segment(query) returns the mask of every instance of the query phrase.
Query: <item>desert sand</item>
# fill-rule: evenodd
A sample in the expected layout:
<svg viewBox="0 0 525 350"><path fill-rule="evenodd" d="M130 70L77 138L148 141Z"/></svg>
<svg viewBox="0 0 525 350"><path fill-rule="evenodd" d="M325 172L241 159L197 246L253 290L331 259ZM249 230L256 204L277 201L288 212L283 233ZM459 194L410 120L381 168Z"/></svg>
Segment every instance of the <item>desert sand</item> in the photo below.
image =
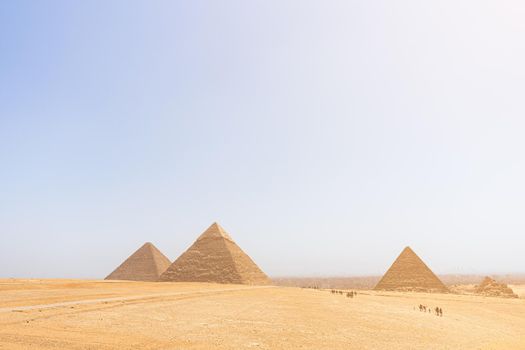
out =
<svg viewBox="0 0 525 350"><path fill-rule="evenodd" d="M279 349L525 349L525 298L511 299L468 295L403 292L361 291L353 298L323 290L287 287L232 285L196 283L171 283L57 280L0 280L0 349ZM418 311L418 304L442 307L443 317ZM513 286L517 293L523 297L524 286Z"/></svg>
<svg viewBox="0 0 525 350"><path fill-rule="evenodd" d="M519 285L513 284L515 285L509 285L509 286L513 291L515 293L521 298L525 298L525 284L521 284Z"/></svg>

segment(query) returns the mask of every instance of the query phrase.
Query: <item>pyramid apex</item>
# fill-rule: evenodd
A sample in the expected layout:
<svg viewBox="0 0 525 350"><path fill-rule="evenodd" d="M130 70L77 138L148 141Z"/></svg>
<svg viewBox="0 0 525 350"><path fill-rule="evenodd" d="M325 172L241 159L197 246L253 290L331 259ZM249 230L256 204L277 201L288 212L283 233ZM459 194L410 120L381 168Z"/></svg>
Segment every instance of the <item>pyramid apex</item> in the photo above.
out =
<svg viewBox="0 0 525 350"><path fill-rule="evenodd" d="M228 240L233 241L232 239L226 231L225 229L220 226L217 222L213 222L198 238L197 240L199 240L205 238L223 238Z"/></svg>
<svg viewBox="0 0 525 350"><path fill-rule="evenodd" d="M140 249L153 248L157 248L152 244L154 243L149 242L145 242L139 249L140 251Z"/></svg>
<svg viewBox="0 0 525 350"><path fill-rule="evenodd" d="M417 256L417 255L414 251L410 246L406 246L400 254L399 256L413 255Z"/></svg>

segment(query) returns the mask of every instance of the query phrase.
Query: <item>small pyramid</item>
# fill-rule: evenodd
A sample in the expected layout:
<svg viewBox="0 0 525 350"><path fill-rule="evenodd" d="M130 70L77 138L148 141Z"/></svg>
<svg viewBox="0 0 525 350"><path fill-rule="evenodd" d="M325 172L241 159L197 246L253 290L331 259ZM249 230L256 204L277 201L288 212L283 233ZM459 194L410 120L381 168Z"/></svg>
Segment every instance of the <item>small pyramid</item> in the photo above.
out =
<svg viewBox="0 0 525 350"><path fill-rule="evenodd" d="M109 280L120 280L143 281L158 281L160 276L171 264L170 260L163 254L151 243L147 242L127 259L109 275L104 279Z"/></svg>
<svg viewBox="0 0 525 350"><path fill-rule="evenodd" d="M160 276L160 281L189 282L204 282L260 285L269 284L270 280L259 268L248 255L243 252L240 247L236 244L225 230L218 223L213 223L204 233L200 235L196 241Z"/></svg>
<svg viewBox="0 0 525 350"><path fill-rule="evenodd" d="M517 296L512 289L505 284L496 282L495 280L487 276L484 279L480 285L476 286L475 293L487 296L493 296L511 298L518 298L518 294Z"/></svg>
<svg viewBox="0 0 525 350"><path fill-rule="evenodd" d="M415 291L430 292L448 292L448 289L439 279L415 253L410 247L406 247L394 262L378 283L374 289L377 290Z"/></svg>

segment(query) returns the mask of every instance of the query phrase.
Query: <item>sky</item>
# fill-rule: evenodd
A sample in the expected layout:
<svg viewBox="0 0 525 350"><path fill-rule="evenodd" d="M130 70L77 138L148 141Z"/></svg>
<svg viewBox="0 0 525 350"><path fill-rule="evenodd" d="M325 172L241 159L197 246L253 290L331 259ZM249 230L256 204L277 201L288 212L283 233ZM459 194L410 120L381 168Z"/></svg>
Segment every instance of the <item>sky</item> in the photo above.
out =
<svg viewBox="0 0 525 350"><path fill-rule="evenodd" d="M0 278L103 278L146 241L151 241L173 261L213 222L217 221L269 276L341 276L382 275L405 246L409 245L437 274L525 273L525 3L521 1L364 1L40 1L0 1Z"/></svg>

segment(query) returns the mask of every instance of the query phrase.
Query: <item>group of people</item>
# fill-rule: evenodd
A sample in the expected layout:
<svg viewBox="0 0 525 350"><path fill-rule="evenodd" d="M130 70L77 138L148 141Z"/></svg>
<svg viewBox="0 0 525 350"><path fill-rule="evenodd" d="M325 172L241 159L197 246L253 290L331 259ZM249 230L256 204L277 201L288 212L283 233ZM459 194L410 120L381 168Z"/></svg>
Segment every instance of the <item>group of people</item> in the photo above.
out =
<svg viewBox="0 0 525 350"><path fill-rule="evenodd" d="M349 292L348 293L347 291L346 296L352 298L357 295L357 292L351 291Z"/></svg>
<svg viewBox="0 0 525 350"><path fill-rule="evenodd" d="M349 291L351 292L346 292L346 296L350 298L354 298L352 297L357 296L357 292L353 291ZM339 290L332 289L331 292L333 294L339 294L343 295L344 293L343 291Z"/></svg>
<svg viewBox="0 0 525 350"><path fill-rule="evenodd" d="M419 311L421 312L425 312L432 313L432 309L429 307L428 307L425 305L420 304L419 307ZM436 306L434 309L434 312L436 316L440 316L441 318L443 315L443 311L441 308Z"/></svg>

